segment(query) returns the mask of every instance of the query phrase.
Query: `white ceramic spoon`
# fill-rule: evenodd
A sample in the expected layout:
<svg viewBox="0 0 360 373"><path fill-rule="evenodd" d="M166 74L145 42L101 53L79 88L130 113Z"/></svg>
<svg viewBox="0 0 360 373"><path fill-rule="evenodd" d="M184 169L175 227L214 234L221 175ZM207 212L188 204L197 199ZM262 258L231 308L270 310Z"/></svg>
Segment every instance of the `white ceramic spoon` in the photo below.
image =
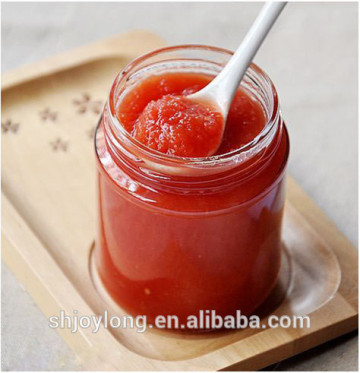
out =
<svg viewBox="0 0 360 373"><path fill-rule="evenodd" d="M187 98L200 103L209 104L219 110L223 117L223 126L222 133L224 132L227 115L234 96L245 73L260 46L287 2L276 2L270 1L265 4L242 42L234 54L220 73L205 87L201 90L191 95L187 96ZM218 146L220 146L222 138L221 137ZM218 150L215 148L213 154Z"/></svg>

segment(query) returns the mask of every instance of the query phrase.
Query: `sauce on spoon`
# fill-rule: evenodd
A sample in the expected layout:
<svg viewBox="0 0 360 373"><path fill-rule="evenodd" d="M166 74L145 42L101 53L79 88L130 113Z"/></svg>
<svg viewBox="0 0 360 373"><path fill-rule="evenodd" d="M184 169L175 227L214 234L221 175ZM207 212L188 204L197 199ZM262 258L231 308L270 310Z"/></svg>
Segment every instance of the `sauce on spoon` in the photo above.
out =
<svg viewBox="0 0 360 373"><path fill-rule="evenodd" d="M222 133L223 127L223 119L221 113L209 105L197 103L186 98L187 95L197 92L207 85L214 78L210 75L190 73L167 73L149 77L143 80L130 91L126 95L119 106L117 111L119 120L128 132L136 139L150 148L166 154L184 157L204 157L215 154L219 155L232 151L248 143L258 135L264 127L266 120L262 105L243 89L239 89L236 93L228 114L224 134Z"/></svg>

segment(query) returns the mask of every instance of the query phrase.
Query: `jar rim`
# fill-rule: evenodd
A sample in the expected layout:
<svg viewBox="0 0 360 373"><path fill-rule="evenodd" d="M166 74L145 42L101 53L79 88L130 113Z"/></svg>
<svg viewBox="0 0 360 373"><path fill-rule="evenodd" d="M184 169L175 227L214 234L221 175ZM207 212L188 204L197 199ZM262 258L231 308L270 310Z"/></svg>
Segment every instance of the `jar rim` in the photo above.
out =
<svg viewBox="0 0 360 373"><path fill-rule="evenodd" d="M108 114L116 130L116 134L113 132L112 140L116 143L120 140L135 151L136 155L143 159L145 157L153 163L163 163L173 167L179 166L193 168L205 168L225 165L229 163L237 163L241 162L242 156L256 146L262 148L266 143L270 133L274 133L280 116L280 112L277 92L273 83L267 74L258 66L252 62L245 75L248 76L250 72L262 79L263 83L266 84L271 100L271 105L266 124L260 133L252 140L246 144L230 152L222 154L204 157L184 157L173 155L169 155L150 148L133 137L120 122L117 116L115 108L116 92L116 88L118 84L129 79L134 68L148 59L166 53L190 49L196 51L196 50L209 51L226 55L231 57L234 53L227 49L207 45L195 44L184 44L160 48L139 56L126 65L119 73L112 84L107 103Z"/></svg>

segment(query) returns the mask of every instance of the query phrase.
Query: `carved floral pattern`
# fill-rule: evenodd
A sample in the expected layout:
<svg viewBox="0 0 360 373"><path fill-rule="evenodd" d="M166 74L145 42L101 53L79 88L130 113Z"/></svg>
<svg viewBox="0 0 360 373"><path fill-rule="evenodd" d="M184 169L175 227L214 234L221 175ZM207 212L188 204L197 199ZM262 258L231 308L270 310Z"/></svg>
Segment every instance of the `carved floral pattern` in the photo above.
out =
<svg viewBox="0 0 360 373"><path fill-rule="evenodd" d="M46 121L50 121L55 122L57 118L58 114L57 112L53 111L52 111L48 108L46 108L40 112L39 113L40 117L44 122Z"/></svg>
<svg viewBox="0 0 360 373"><path fill-rule="evenodd" d="M15 122L10 119L5 120L7 121L1 123L2 134L3 132L4 134L10 132L15 133L19 130L20 124Z"/></svg>
<svg viewBox="0 0 360 373"><path fill-rule="evenodd" d="M68 142L66 142L60 138L59 137L54 140L55 141L50 142L51 147L54 152L61 151L66 152L68 148Z"/></svg>
<svg viewBox="0 0 360 373"><path fill-rule="evenodd" d="M83 93L81 99L74 99L73 102L74 105L77 106L77 112L80 114L84 114L88 112L91 112L97 115L100 115L102 108L102 102L99 100L93 100L90 95L90 94L86 93Z"/></svg>

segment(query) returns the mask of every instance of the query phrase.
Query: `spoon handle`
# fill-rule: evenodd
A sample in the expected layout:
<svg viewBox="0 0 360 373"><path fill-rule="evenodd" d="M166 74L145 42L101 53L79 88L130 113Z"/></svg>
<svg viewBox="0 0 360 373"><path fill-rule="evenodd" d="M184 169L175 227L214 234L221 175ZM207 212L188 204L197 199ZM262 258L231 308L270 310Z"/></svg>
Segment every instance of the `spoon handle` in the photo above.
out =
<svg viewBox="0 0 360 373"><path fill-rule="evenodd" d="M232 100L241 81L248 67L252 61L257 51L287 2L278 2L270 1L265 4L242 42L230 60L219 74L206 88L209 94L216 98L222 112L227 114Z"/></svg>

